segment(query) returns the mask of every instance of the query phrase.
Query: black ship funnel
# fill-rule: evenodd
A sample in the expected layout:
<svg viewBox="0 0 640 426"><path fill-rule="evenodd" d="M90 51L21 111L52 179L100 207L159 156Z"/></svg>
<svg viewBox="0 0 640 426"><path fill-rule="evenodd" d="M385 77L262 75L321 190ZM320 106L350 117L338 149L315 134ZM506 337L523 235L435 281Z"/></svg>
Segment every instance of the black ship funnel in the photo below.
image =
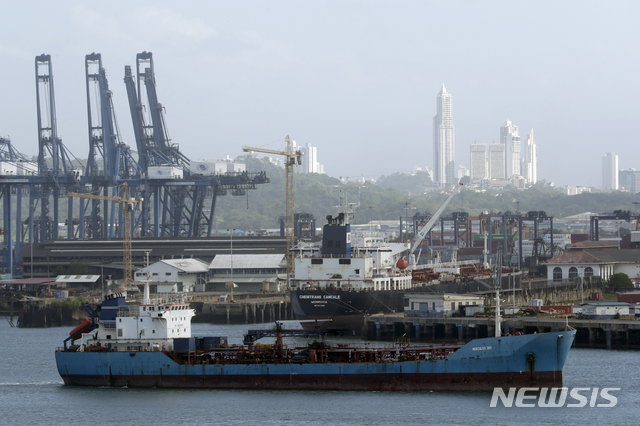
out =
<svg viewBox="0 0 640 426"><path fill-rule="evenodd" d="M349 258L351 257L351 247L350 224L345 223L345 213L341 213L334 218L330 215L326 216L328 223L323 227L322 250L322 256L331 256Z"/></svg>

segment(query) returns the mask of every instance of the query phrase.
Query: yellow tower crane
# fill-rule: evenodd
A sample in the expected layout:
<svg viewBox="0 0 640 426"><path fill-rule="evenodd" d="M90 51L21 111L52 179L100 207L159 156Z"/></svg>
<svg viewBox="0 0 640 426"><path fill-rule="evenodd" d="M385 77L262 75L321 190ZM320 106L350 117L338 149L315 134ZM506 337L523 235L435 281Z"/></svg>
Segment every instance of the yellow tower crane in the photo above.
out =
<svg viewBox="0 0 640 426"><path fill-rule="evenodd" d="M275 150L253 147L243 146L243 152L257 152L269 154L281 155L286 157L286 162L285 166L286 174L286 221L285 232L287 243L287 252L286 256L287 264L287 287L289 287L290 279L294 273L294 230L294 196L293 173L293 168L296 163L301 165L301 158L303 154L300 150L294 150L292 143L288 135L285 139L287 146L286 151Z"/></svg>
<svg viewBox="0 0 640 426"><path fill-rule="evenodd" d="M123 253L124 283L126 289L133 285L132 272L132 254L131 243L132 239L131 220L132 207L133 203L141 203L143 200L131 199L129 196L128 186L126 182L122 184L124 191L124 197L119 197L103 196L86 193L75 193L71 192L67 193L67 196L81 198L108 201L112 201L118 203L124 203L124 207L123 214L124 218L123 241Z"/></svg>

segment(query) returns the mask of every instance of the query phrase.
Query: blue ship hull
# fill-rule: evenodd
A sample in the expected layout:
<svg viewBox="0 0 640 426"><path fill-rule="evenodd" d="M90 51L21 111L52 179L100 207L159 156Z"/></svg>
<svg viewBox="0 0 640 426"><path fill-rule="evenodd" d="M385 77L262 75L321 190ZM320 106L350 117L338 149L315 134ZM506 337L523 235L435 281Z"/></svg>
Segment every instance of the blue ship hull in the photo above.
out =
<svg viewBox="0 0 640 426"><path fill-rule="evenodd" d="M167 388L256 389L327 390L491 390L495 387L562 386L562 370L576 331L566 331L528 335L477 339L465 345L444 359L432 360L368 363L299 363L213 364L176 363L169 355L159 351L138 351L82 352L58 351L55 355L58 370L66 385L150 387Z"/></svg>

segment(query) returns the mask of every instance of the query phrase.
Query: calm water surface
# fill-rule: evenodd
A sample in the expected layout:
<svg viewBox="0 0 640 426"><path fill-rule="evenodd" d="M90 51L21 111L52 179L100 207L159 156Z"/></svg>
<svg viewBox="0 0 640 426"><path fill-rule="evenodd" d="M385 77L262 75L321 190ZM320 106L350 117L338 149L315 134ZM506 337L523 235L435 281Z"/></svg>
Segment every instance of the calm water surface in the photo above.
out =
<svg viewBox="0 0 640 426"><path fill-rule="evenodd" d="M571 351L564 371L565 385L569 387L622 387L616 394L619 404L613 408L490 408L491 392L456 393L452 392L347 392L325 391L312 392L290 391L236 391L84 388L64 386L55 368L54 351L68 335L70 328L28 329L11 328L4 317L0 319L0 425L20 425L37 424L60 425L78 424L195 425L418 425L426 424L447 425L640 425L640 393L638 389L639 352L577 349ZM232 343L239 343L247 326L220 326L193 324L193 335L227 335ZM272 325L262 324L252 328L266 328Z"/></svg>

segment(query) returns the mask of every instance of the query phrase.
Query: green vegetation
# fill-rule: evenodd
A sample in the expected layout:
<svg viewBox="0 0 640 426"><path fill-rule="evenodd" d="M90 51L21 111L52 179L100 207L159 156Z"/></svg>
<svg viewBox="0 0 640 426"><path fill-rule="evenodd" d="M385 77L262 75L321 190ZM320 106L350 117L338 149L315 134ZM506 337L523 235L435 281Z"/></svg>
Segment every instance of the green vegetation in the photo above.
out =
<svg viewBox="0 0 640 426"><path fill-rule="evenodd" d="M81 309L83 303L87 300L81 297L77 298L68 298L59 300L55 300L50 303L49 307L53 309L67 310L72 311Z"/></svg>
<svg viewBox="0 0 640 426"><path fill-rule="evenodd" d="M628 275L624 273L616 273L611 276L608 283L608 287L612 289L633 289L634 285Z"/></svg>
<svg viewBox="0 0 640 426"><path fill-rule="evenodd" d="M432 188L426 172L419 172L413 175L395 174L381 177L378 182L355 183L351 182L344 184L338 179L324 175L295 173L294 180L295 212L313 213L317 221L317 226L322 226L327 215L336 214L344 196L349 203L358 203L354 224L363 224L373 220L398 219L406 214L411 217L418 212L433 214L448 196ZM492 191L480 192L464 190L453 198L444 214L456 211L465 211L475 216L485 211L496 213L508 211L512 212L543 211L557 218L585 212L608 213L617 210L629 210L637 199L635 195L621 192L607 193L585 193L573 196L566 195L543 181L526 190L507 189L500 192ZM230 228L243 229L279 228L278 218L285 215L285 170L272 164L265 158L254 158L247 156L239 159L246 161L248 172L266 171L271 183L258 186L256 190L247 191L247 195L219 197L216 205L214 229L225 231Z"/></svg>

